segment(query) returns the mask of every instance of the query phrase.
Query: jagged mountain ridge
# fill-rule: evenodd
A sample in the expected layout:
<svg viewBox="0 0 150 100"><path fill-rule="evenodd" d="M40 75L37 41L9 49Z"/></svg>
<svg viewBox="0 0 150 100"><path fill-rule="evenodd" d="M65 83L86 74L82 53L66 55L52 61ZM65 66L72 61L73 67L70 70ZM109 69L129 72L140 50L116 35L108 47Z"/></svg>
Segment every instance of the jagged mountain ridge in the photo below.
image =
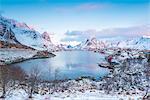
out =
<svg viewBox="0 0 150 100"><path fill-rule="evenodd" d="M141 37L137 38L127 39L122 38L118 37L120 38L116 38L100 39L98 40L95 38L88 39L84 42L83 42L73 48L84 49L92 50L95 49L112 48L126 48L135 49L146 50L150 50L150 38L146 37Z"/></svg>
<svg viewBox="0 0 150 100"><path fill-rule="evenodd" d="M6 41L10 43L19 44L25 45L31 47L35 49L42 50L50 50L55 48L55 47L51 41L50 37L47 32L45 32L42 34L41 34L28 26L24 23L20 23L12 19L10 19L0 16L0 40L2 41Z"/></svg>

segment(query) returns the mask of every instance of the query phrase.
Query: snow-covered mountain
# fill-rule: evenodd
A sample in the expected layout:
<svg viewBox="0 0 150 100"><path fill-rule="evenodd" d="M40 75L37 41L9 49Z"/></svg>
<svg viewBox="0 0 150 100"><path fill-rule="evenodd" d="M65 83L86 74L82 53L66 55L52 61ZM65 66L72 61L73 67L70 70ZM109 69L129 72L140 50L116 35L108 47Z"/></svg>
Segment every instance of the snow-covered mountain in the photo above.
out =
<svg viewBox="0 0 150 100"><path fill-rule="evenodd" d="M0 16L0 40L3 41L7 41L9 44L10 42L13 43L25 45L31 47L35 49L42 50L53 50L55 47L51 41L49 34L46 32L45 32L42 34L41 34L28 26L24 23L20 23L14 20L10 19Z"/></svg>
<svg viewBox="0 0 150 100"><path fill-rule="evenodd" d="M145 50L150 50L150 38L147 36L148 37L144 36L140 38L136 38L132 40L128 41L127 47L130 48L138 49ZM120 45L121 45L121 44L120 43Z"/></svg>
<svg viewBox="0 0 150 100"><path fill-rule="evenodd" d="M100 47L103 48L105 47L105 44L101 41L99 41L95 38L90 38L92 39L88 39L84 42L83 42L73 48L80 49L91 49L89 50L95 49Z"/></svg>
<svg viewBox="0 0 150 100"><path fill-rule="evenodd" d="M54 45L51 40L49 33L45 32L42 34L32 28L30 28L27 24L23 23L20 23L12 19L10 19L0 16L0 41L1 41L14 44L18 44L40 50L45 50L54 51L59 49L63 50L64 49L87 49L89 50L107 48L113 48L115 47L124 48L141 49L150 50L150 37L146 36L142 37L130 38L117 37L97 39L95 38L88 39L85 41L75 46L69 45L71 44L65 45L67 44L61 44L57 46ZM71 32L71 35L75 35L84 34L76 32L76 34L72 34ZM93 31L89 31L92 32L89 34L92 34ZM144 30L145 28L144 29L142 28L141 30ZM70 35L68 32L67 35L68 33L70 37ZM1 43L0 46L1 48ZM147 32L146 34L148 34Z"/></svg>
<svg viewBox="0 0 150 100"><path fill-rule="evenodd" d="M146 50L150 50L150 38L147 36L142 36L144 37L134 38L125 38L121 37L107 38L100 39L98 40L95 38L88 39L84 42L83 42L73 48L84 49L93 50L97 49L110 48L126 48L135 49Z"/></svg>

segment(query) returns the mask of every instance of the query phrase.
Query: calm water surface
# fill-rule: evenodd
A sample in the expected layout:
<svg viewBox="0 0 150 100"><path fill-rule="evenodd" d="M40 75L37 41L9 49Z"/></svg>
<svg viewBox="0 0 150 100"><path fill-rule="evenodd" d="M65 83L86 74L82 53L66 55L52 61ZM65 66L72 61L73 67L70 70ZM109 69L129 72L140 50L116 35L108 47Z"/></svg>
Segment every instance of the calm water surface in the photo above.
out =
<svg viewBox="0 0 150 100"><path fill-rule="evenodd" d="M30 73L32 68L36 67L40 70L41 76L43 79L47 79L51 80L55 78L60 79L75 79L81 76L90 76L96 78L94 79L99 79L99 78L104 76L108 74L109 72L109 70L104 68L100 68L97 63L103 60L104 60L104 56L98 53L96 53L88 51L63 51L61 52L55 52L56 56L52 58L42 59L38 59L30 60L15 64L16 67L16 65L21 67L28 73Z"/></svg>

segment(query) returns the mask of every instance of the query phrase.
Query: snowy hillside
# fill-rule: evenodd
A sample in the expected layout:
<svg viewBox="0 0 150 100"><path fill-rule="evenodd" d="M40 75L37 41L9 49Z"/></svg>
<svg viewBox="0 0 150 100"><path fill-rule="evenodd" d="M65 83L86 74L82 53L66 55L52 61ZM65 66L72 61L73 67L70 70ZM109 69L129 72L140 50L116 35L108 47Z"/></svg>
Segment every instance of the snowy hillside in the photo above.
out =
<svg viewBox="0 0 150 100"><path fill-rule="evenodd" d="M32 29L29 27L24 23L20 23L14 20L5 18L5 17L0 16L0 39L1 41L5 41L14 43L18 43L31 47L35 49L42 50L48 50L46 49L50 50L54 49L55 46L52 43L50 39L50 35L49 37L48 33L44 32L45 33L41 34L33 29Z"/></svg>
<svg viewBox="0 0 150 100"><path fill-rule="evenodd" d="M150 50L150 38L148 37L142 37L134 41L133 42L133 48L143 49Z"/></svg>
<svg viewBox="0 0 150 100"><path fill-rule="evenodd" d="M142 50L150 50L150 38L146 37L144 37L144 36L139 38L127 39L128 40L118 42L118 45L117 43L116 47L125 48L137 49Z"/></svg>

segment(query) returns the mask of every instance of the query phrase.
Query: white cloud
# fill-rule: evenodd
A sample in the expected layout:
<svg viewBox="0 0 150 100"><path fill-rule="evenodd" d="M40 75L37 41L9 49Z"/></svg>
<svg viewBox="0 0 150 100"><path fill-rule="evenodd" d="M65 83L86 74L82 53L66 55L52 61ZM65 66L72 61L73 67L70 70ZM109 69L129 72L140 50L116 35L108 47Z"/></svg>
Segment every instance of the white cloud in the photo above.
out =
<svg viewBox="0 0 150 100"><path fill-rule="evenodd" d="M82 41L88 38L94 37L99 38L106 38L119 36L128 37L139 37L144 35L149 36L150 36L150 25L141 25L143 26L138 26L123 28L116 28L108 29L104 29L100 31L93 30L81 31L70 31L69 33L69 31L65 33L65 38L64 38L60 41Z"/></svg>

